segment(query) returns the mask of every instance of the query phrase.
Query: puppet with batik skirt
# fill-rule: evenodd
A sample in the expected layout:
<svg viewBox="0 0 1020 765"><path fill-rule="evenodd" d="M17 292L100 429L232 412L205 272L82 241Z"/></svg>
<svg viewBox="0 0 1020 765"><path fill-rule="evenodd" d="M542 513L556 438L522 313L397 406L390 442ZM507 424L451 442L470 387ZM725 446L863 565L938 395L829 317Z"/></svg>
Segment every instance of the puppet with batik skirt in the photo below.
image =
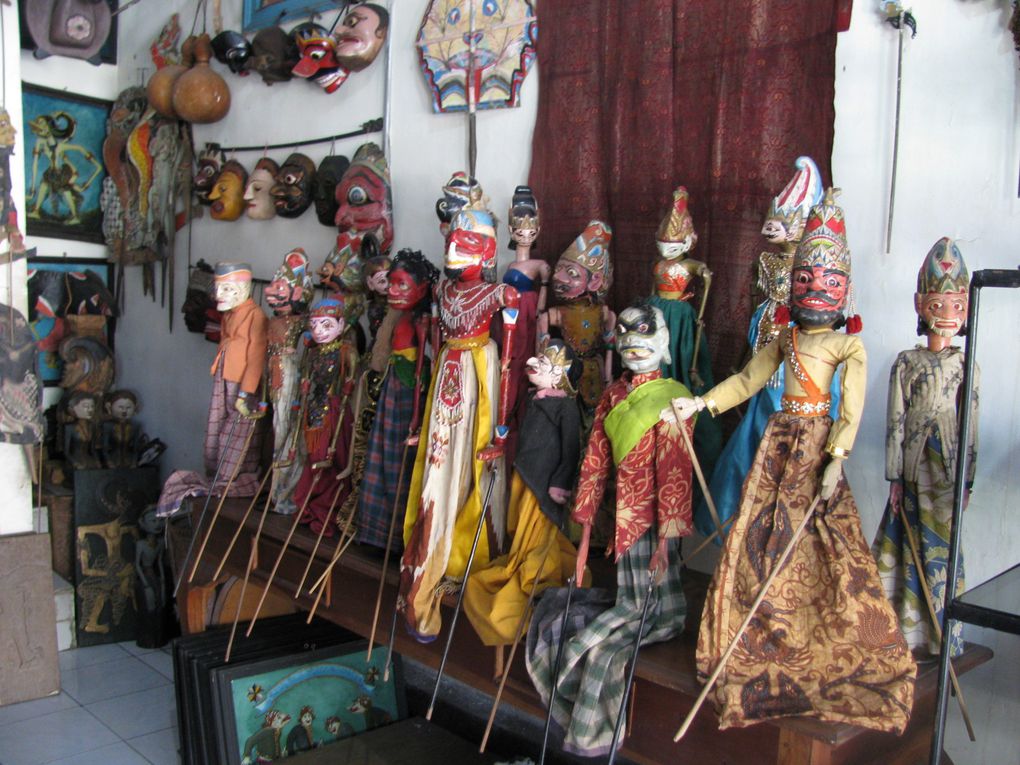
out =
<svg viewBox="0 0 1020 765"><path fill-rule="evenodd" d="M401 561L398 606L411 632L421 641L434 640L441 627L440 604L444 593L458 590L467 574L468 559L490 483L492 487L486 533L481 535L473 565L483 565L503 543L506 517L505 467L502 455L507 433L508 378L499 371L508 365L513 346L519 298L516 290L509 285L488 283L482 279L483 269L494 265L496 254L496 224L490 212L464 209L453 218L445 259L445 278L438 287L439 325L444 341L436 362L410 487L404 525L405 550ZM488 333L494 314L503 309L502 361Z"/></svg>
<svg viewBox="0 0 1020 765"><path fill-rule="evenodd" d="M691 428L691 423L661 422L659 412L676 395L689 395L683 384L663 374L662 366L670 362L669 335L661 310L642 301L621 311L615 330L616 342L625 370L601 395L580 471L572 519L583 527L575 568L576 581L582 583L593 523L608 485L616 483L613 534L606 553L615 557L618 589L585 589L574 592L559 671L554 685L549 682L559 641L552 637L562 621L566 591L554 589L545 594L536 610L528 640L527 668L544 702L552 704L552 717L565 732L564 749L585 756L599 756L608 753L625 686L625 670L636 640L643 644L668 640L683 630L687 607L681 585L679 552L681 538L691 533L691 459L679 428ZM646 597L652 597L641 637L637 634ZM650 576L657 582L649 591Z"/></svg>
<svg viewBox="0 0 1020 765"><path fill-rule="evenodd" d="M790 553L740 637L738 648L729 658L712 693L723 728L740 727L775 718L797 716L897 733L903 732L911 714L916 667L880 581L878 569L862 534L858 510L841 466L852 448L862 413L866 382L866 352L858 335L839 333L850 292L850 257L843 214L830 188L822 203L812 208L792 265L791 314L795 326L780 329L778 337L758 352L743 370L696 398L675 399L662 415L688 417L704 409L714 417L759 392L785 361L782 410L771 415L743 489L740 506L707 595L699 635L696 664L702 679L715 670L781 555L789 547ZM829 386L837 367L842 367L840 408L833 421ZM859 317L847 321L859 327Z"/></svg>
<svg viewBox="0 0 1020 765"><path fill-rule="evenodd" d="M273 439L273 453L271 493L273 511L291 515L297 509L292 496L302 471L305 454L303 439L298 437L300 404L299 386L301 375L302 335L306 328L306 313L314 292L308 259L303 249L297 248L285 255L280 268L263 293L273 314L268 323L267 377L269 400L272 406Z"/></svg>
<svg viewBox="0 0 1020 765"><path fill-rule="evenodd" d="M886 478L891 482L888 502L873 548L885 590L898 615L900 628L918 659L938 654L939 648L904 524L905 516L919 554L937 618L944 624L946 575L959 438L959 408L964 372L964 352L952 344L952 337L966 333L969 281L968 269L955 242L943 237L930 250L919 271L914 303L918 316L918 334L926 338L924 344L898 354L890 375L886 445ZM969 498L976 467L978 407L978 370L975 366L975 386L969 438L965 497ZM949 633L951 656L963 653L962 623L956 620ZM961 556L956 593L964 591L963 564Z"/></svg>
<svg viewBox="0 0 1020 765"><path fill-rule="evenodd" d="M358 514L358 542L384 548L390 531L390 519L396 506L395 529L402 530L417 440L411 437L417 434L430 377L430 364L425 352L431 325L432 292L440 273L420 252L406 249L398 253L388 275L388 314L381 327L388 334L378 336L365 375L368 392L375 399L375 411L367 441L367 452L361 484Z"/></svg>
<svg viewBox="0 0 1020 765"><path fill-rule="evenodd" d="M580 457L580 418L574 385L581 371L568 347L561 340L552 340L541 352L527 361L526 376L534 388L529 392L526 413L523 419L513 469L507 520L507 532L512 538L510 551L470 575L467 581L464 603L465 613L485 645L499 646L513 642L532 592L539 593L550 587L562 587L574 570L577 551L564 533L568 518L567 501L572 493Z"/></svg>
<svg viewBox="0 0 1020 765"><path fill-rule="evenodd" d="M298 508L303 508L302 521L318 534L325 527L324 536L332 537L336 524L329 522L331 514L345 501L351 490L348 467L353 428L353 417L350 401L354 386L358 358L356 350L344 336L345 325L343 301L337 298L325 298L314 303L309 311L309 346L305 352L300 394L307 400L301 425L307 457L299 480L294 492L294 501Z"/></svg>

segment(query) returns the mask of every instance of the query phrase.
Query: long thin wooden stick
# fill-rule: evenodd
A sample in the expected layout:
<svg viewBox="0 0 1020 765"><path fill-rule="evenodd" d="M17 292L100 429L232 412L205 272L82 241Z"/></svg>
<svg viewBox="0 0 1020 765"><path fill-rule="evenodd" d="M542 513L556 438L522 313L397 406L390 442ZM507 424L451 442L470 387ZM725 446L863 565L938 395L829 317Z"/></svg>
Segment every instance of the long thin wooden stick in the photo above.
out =
<svg viewBox="0 0 1020 765"><path fill-rule="evenodd" d="M213 580L218 578L241 533L257 502L263 490L266 480L272 473L272 468L269 468L266 472L249 505L227 547L213 576ZM270 499L267 498L267 505Z"/></svg>
<svg viewBox="0 0 1020 765"><path fill-rule="evenodd" d="M323 595L328 590L328 580L324 580L306 620L306 623L310 624L316 612ZM342 546L338 546L337 552L335 556L335 560L339 560L354 540L353 533Z"/></svg>
<svg viewBox="0 0 1020 765"><path fill-rule="evenodd" d="M927 582L924 567L917 543L903 507L893 502L894 508L900 517L919 579L920 584L928 609L937 640L942 643L942 629L934 605L934 599ZM974 742L976 738L969 712L962 693L955 670L950 663L949 668L950 678L970 740Z"/></svg>
<svg viewBox="0 0 1020 765"><path fill-rule="evenodd" d="M512 666L516 651L532 611L539 584L544 576L546 565L551 556L550 554L553 549L559 550L558 540L555 534L559 532L554 529L554 535L548 548L547 549L537 576L533 583L529 598L521 615L506 663L498 687L479 749L479 753L484 753L487 743L501 700L502 695Z"/></svg>
<svg viewBox="0 0 1020 765"><path fill-rule="evenodd" d="M341 483L331 504L317 536L316 541L310 554L300 581L295 590L294 595L294 599L298 598L303 588L318 550L321 544L326 529L332 520L336 499L342 487Z"/></svg>
<svg viewBox="0 0 1020 765"><path fill-rule="evenodd" d="M231 475L221 491L220 499L214 511L201 544L195 556L190 573L187 580L189 584L193 581L217 520L225 502L230 488L237 477L252 440L257 424L252 420L251 425ZM210 493L214 490L215 486L210 486Z"/></svg>
<svg viewBox="0 0 1020 765"><path fill-rule="evenodd" d="M233 644L236 636L236 632L245 595L250 578L250 574L254 567L256 555L256 546L254 543L250 550L245 575L243 579L240 593L238 598L224 659L224 663L229 663L231 657Z"/></svg>
<svg viewBox="0 0 1020 765"><path fill-rule="evenodd" d="M607 765L614 765L620 740L630 690L633 683L637 660L650 605L652 601L656 584L656 577L649 571L649 581L636 636L629 663L622 696L609 752Z"/></svg>
<svg viewBox="0 0 1020 765"><path fill-rule="evenodd" d="M695 452L691 437L685 425L685 421L679 415L677 408L671 402L671 406L686 448L691 459L692 467L697 478L717 532L721 534L723 526L720 520L716 506L711 496L710 491L698 458Z"/></svg>
<svg viewBox="0 0 1020 765"><path fill-rule="evenodd" d="M770 587L795 547L821 499L821 494L817 494L812 502L787 545L760 589L759 593L731 642L723 654L681 726L676 733L673 740L677 742L683 737L724 669L729 659L768 592Z"/></svg>
<svg viewBox="0 0 1020 765"><path fill-rule="evenodd" d="M342 553L339 552L342 544L352 525L355 514L352 512L341 530L336 550L327 567L323 573L309 589L309 592L312 592L323 584ZM342 482L338 487L333 498L330 509L330 515L338 500L340 494L343 489ZM305 575L307 575L316 550L313 550ZM304 577L302 580L302 587L304 582Z"/></svg>

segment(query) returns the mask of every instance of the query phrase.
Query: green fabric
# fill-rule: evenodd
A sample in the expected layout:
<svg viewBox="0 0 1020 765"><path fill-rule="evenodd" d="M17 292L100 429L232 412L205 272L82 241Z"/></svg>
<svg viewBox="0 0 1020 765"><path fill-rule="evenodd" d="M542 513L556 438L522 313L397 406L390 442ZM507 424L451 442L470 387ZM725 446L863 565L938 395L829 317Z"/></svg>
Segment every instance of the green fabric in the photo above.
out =
<svg viewBox="0 0 1020 765"><path fill-rule="evenodd" d="M609 412L604 421L604 428L612 446L614 462L617 466L638 443L646 432L659 421L661 410L670 405L671 399L678 397L691 397L689 390L681 383L675 380L663 377L642 384L635 389Z"/></svg>
<svg viewBox="0 0 1020 765"><path fill-rule="evenodd" d="M406 387L413 389L415 385L415 371L416 363L399 354L393 354L391 357L391 367L398 380ZM427 389L429 380L428 365L427 361L423 368L423 389Z"/></svg>

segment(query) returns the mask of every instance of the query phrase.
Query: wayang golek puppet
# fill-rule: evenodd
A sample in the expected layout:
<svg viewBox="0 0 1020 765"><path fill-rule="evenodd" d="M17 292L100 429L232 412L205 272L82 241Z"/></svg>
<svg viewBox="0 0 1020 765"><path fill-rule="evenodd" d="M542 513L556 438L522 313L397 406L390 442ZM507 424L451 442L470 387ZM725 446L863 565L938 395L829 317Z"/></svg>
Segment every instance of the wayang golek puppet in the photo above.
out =
<svg viewBox="0 0 1020 765"><path fill-rule="evenodd" d="M294 493L294 500L302 515L301 522L307 524L315 532L331 538L336 525L331 522L333 513L344 501L351 490L348 467L353 425L350 398L354 388L358 357L345 332L344 308L342 300L337 298L324 298L315 302L308 311L309 345L305 352L304 370L301 382L301 396L306 399L301 427L307 459Z"/></svg>
<svg viewBox="0 0 1020 765"><path fill-rule="evenodd" d="M561 255L553 271L553 290L559 303L538 319L539 338L549 337L550 327L557 327L562 338L582 364L582 373L578 387L579 399L589 421L603 391L611 378L611 356L608 345L612 338L615 315L604 303L612 282L612 265L610 247L612 231L608 224L594 219Z"/></svg>
<svg viewBox="0 0 1020 765"><path fill-rule="evenodd" d="M744 487L739 509L708 592L700 629L697 654L698 675L718 677L718 684L709 690L719 712L721 728L740 727L779 717L800 715L884 731L903 732L912 708L915 666L890 604L883 593L877 567L861 532L859 515L841 466L852 448L862 410L866 380L866 354L859 336L835 332L843 324L850 291L850 256L843 214L830 188L821 204L812 208L792 263L791 312L794 326L781 329L779 336L755 355L744 369L699 397L675 400L662 416L688 417L705 409L712 417L751 397L785 361L782 410L771 415ZM838 366L843 368L840 408L835 421L830 415L829 383ZM738 639L740 648L722 665L720 656ZM755 601L760 605L742 633L737 632Z"/></svg>
<svg viewBox="0 0 1020 765"><path fill-rule="evenodd" d="M388 339L378 336L366 372L368 389L376 399L376 411L369 433L365 468L361 484L358 514L358 542L384 548L390 533L402 537L404 515L417 441L410 438L418 433L425 395L429 387L430 365L426 352L431 326L432 293L440 273L419 251L401 250L395 258L388 275L388 307L395 320L382 325L393 324Z"/></svg>
<svg viewBox="0 0 1020 765"><path fill-rule="evenodd" d="M681 585L679 554L681 537L691 534L692 463L679 427L691 429L691 423L662 422L659 411L676 395L689 395L682 383L663 375L662 364L669 364L669 335L662 311L642 300L620 312L615 330L616 345L626 371L601 394L580 471L572 519L583 527L574 574L576 583L583 582L593 523L615 469L616 497L613 534L606 551L616 562L617 590L591 589L574 591L565 633L553 640L553 632L562 622L566 599L564 590L549 590L537 607L528 642L528 671L544 701L550 704L553 718L565 731L565 749L588 757L608 753L625 691L625 668L638 640L642 644L668 640L683 629L687 607ZM559 671L551 685L549 681L560 639L565 641ZM644 630L638 634L647 602Z"/></svg>
<svg viewBox="0 0 1020 765"><path fill-rule="evenodd" d="M477 180L468 176L464 171L455 171L442 190L442 195L436 202L435 209L439 224L440 233L445 241L449 235L451 222L458 212L465 208L485 210L485 196L483 190Z"/></svg>
<svg viewBox="0 0 1020 765"><path fill-rule="evenodd" d="M465 613L484 644L498 646L510 644L519 633L522 620L527 620L529 599L548 588L562 586L574 571L577 551L564 533L568 518L567 501L572 494L580 457L580 418L574 385L581 371L569 348L561 340L552 340L537 354L526 361L526 376L531 385L514 461L507 520L507 531L512 537L510 551L471 573L467 580L464 602Z"/></svg>
<svg viewBox="0 0 1020 765"><path fill-rule="evenodd" d="M940 642L933 626L931 613L944 625L946 575L958 446L959 401L964 371L964 353L952 344L953 337L964 334L968 303L969 273L956 242L942 237L931 249L919 269L914 304L918 317L917 331L925 343L899 353L890 373L886 446L886 477L890 482L889 499L873 548L884 588L897 614L904 637L918 659L938 654ZM973 484L977 449L978 370L975 366L975 392L968 444L967 498ZM959 655L963 649L961 622L955 621L949 636L951 655ZM957 595L964 590L961 558ZM918 558L926 581L920 581Z"/></svg>
<svg viewBox="0 0 1020 765"><path fill-rule="evenodd" d="M306 312L314 294L308 258L300 247L284 255L283 262L271 282L264 290L264 297L273 314L267 322L267 378L274 434L271 493L273 509L278 513L292 514L296 509L292 496L303 467L304 449L303 439L299 438L299 422L304 414L301 410L299 387L301 375L302 335L306 327Z"/></svg>
<svg viewBox="0 0 1020 765"><path fill-rule="evenodd" d="M275 161L267 157L262 157L256 164L248 178L243 195L243 199L246 204L245 213L250 220L267 220L276 216L276 210L271 191L280 168Z"/></svg>
<svg viewBox="0 0 1020 765"><path fill-rule="evenodd" d="M781 192L772 201L761 232L768 243L779 249L761 252L758 262L758 285L765 296L752 315L748 335L748 341L752 356L777 338L782 329L790 324L790 274L796 247L803 235L806 221L811 208L822 200L823 191L819 171L813 160L806 156L796 159L796 172ZM744 479L750 468L770 414L780 410L783 385L783 367L781 366L760 391L754 394L748 402L746 412L720 454L711 475L710 492L716 506L719 520L725 524L736 512ZM706 524L707 518L700 504L696 508L695 523L701 533L710 533L715 530ZM832 408L838 408L838 375L834 375L830 391ZM699 424L710 419L699 417Z"/></svg>
<svg viewBox="0 0 1020 765"><path fill-rule="evenodd" d="M445 259L445 278L438 287L438 325L444 340L436 362L410 488L404 526L405 549L401 562L398 607L408 628L420 641L432 640L442 625L439 607L444 591L457 590L468 572L468 559L483 510L483 496L490 495L485 519L489 532L481 535L474 561L483 562L490 560L489 533L501 545L505 519L505 472L502 467L502 451L507 435L506 417L509 403L509 379L499 371L509 365L519 301L517 290L505 284L494 285L482 280L483 269L494 265L496 254L495 222L490 212L463 209L452 221ZM503 308L502 363L488 331L494 314Z"/></svg>
<svg viewBox="0 0 1020 765"><path fill-rule="evenodd" d="M337 236L337 242L326 256L321 267L316 271L319 281L319 286L325 290L326 294L338 297L344 304L345 333L352 338L359 353L363 353L367 347L366 335L360 321L366 306L363 282L361 278L361 261L347 233Z"/></svg>
<svg viewBox="0 0 1020 765"><path fill-rule="evenodd" d="M367 298L367 307L366 311L369 325L370 347L375 344L376 337L387 311L388 299L388 273L393 262L387 255L378 255L363 262L361 269L362 281Z"/></svg>

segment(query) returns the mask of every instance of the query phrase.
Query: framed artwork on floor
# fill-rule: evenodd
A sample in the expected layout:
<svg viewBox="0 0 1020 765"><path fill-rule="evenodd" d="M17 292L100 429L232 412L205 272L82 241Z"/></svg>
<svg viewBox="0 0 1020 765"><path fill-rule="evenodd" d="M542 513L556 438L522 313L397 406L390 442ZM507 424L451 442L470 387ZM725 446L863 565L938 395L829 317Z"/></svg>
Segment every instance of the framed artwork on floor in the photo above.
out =
<svg viewBox="0 0 1020 765"><path fill-rule="evenodd" d="M243 31L248 32L279 24L287 24L312 15L338 11L348 4L347 0L243 0ZM325 26L332 24L332 18Z"/></svg>
<svg viewBox="0 0 1020 765"><path fill-rule="evenodd" d="M103 243L100 197L105 170L102 159L102 149L111 102L25 83L23 89L26 194L25 216L28 235Z"/></svg>
<svg viewBox="0 0 1020 765"><path fill-rule="evenodd" d="M213 683L219 698L218 710L222 740L227 745L227 765L270 762L402 719L407 715L400 659L397 655L385 681L383 667L388 649L385 645L374 647L370 659L366 660L367 641L361 640L314 651L214 669Z"/></svg>
<svg viewBox="0 0 1020 765"><path fill-rule="evenodd" d="M113 267L106 260L41 257L28 259L28 322L38 345L40 380L46 385L60 385L64 367L59 354L60 342L71 333L67 315L92 314L106 317L105 340L109 350L113 350L115 303L112 291Z"/></svg>

